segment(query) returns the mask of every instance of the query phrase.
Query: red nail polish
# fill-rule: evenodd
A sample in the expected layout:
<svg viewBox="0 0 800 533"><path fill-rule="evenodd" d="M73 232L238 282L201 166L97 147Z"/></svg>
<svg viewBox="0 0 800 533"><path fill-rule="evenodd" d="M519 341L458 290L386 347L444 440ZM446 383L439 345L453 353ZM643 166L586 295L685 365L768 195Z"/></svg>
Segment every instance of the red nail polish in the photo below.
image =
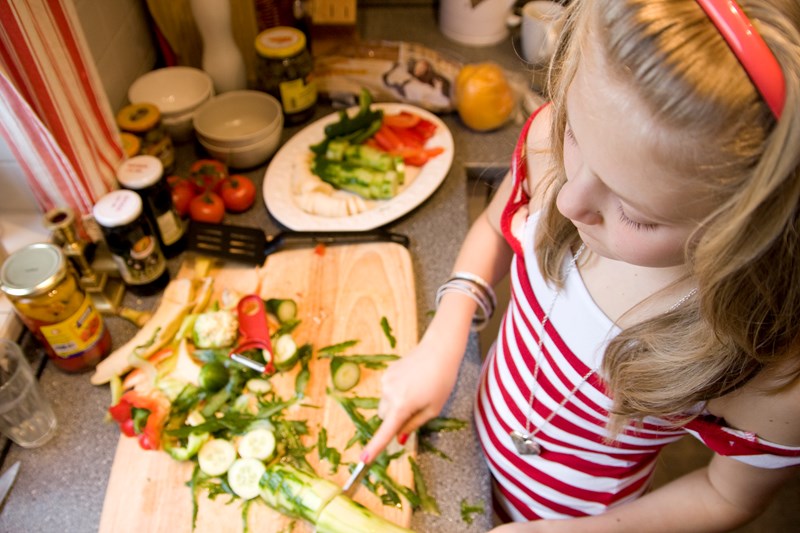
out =
<svg viewBox="0 0 800 533"><path fill-rule="evenodd" d="M362 452L359 458L360 461L365 463L368 462L369 458L369 454L366 450Z"/></svg>
<svg viewBox="0 0 800 533"><path fill-rule="evenodd" d="M400 445L405 445L406 441L407 442L409 435L410 434L404 433L406 434L402 434L397 437L397 440Z"/></svg>

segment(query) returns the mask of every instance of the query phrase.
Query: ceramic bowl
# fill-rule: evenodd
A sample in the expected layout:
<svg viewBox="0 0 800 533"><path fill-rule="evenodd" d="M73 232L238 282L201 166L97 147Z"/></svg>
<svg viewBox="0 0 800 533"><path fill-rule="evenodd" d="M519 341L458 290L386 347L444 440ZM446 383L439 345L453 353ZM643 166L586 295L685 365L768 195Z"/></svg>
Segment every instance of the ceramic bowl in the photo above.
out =
<svg viewBox="0 0 800 533"><path fill-rule="evenodd" d="M194 115L193 122L195 131L199 139L222 149L237 149L249 146L270 137L279 137L283 126L283 116L280 104L275 98L263 92L248 90L227 92L212 98L198 109Z"/></svg>
<svg viewBox="0 0 800 533"><path fill-rule="evenodd" d="M262 164L270 158L276 151L280 142L282 130L282 124L283 120L281 114L280 125L274 129L269 134L262 138L245 145L237 147L230 147L220 146L198 135L198 141L208 152L212 157L227 164L230 167L239 169L256 167Z"/></svg>
<svg viewBox="0 0 800 533"><path fill-rule="evenodd" d="M183 116L197 108L212 97L214 93L213 82L210 76L202 70L196 68L180 66L174 66L151 71L136 79L128 90L128 97L131 103L149 102L157 106L161 112L163 119Z"/></svg>

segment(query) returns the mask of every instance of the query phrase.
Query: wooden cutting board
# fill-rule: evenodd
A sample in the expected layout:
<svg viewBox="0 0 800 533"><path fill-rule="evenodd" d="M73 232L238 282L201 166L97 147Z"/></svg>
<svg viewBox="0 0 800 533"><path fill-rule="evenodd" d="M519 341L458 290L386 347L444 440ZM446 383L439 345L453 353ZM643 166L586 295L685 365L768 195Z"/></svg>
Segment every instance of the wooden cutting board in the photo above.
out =
<svg viewBox="0 0 800 533"><path fill-rule="evenodd" d="M299 345L309 341L318 348L352 339L361 341L349 353L406 353L418 342L414 279L409 252L400 245L389 243L329 246L321 255L310 249L286 251L271 255L262 268L249 268L239 265L220 265L211 272L215 279L215 297L227 288L246 294L256 292L263 297L295 298L302 323L293 334ZM100 533L115 533L151 531L191 532L191 493L185 484L191 477L193 462L176 462L165 453L141 450L136 439L121 436L112 467L99 528ZM324 393L330 382L328 360L317 360L316 352L309 365L311 377L307 389L308 401L318 408L301 407L287 414L288 418L307 420L311 433L304 444L314 445L319 427L327 428L329 444L343 452L342 465L333 475L327 462L320 463L315 449L306 456L319 474L342 486L349 475L345 462L357 462L361 447L357 445L345 451L344 446L354 432L354 427L340 406ZM228 497L211 500L201 495L196 532L243 531L242 505L239 500L227 505ZM312 527L299 519L290 530L293 521L260 504L250 506L248 517L250 532L312 532ZM409 526L412 510L407 503L401 510L383 504L362 485L353 498L396 524ZM362 379L352 392L361 396L380 396L380 372L362 369ZM407 460L402 459L392 462L390 474L403 485L413 487L413 477ZM293 395L295 371L273 377L273 384L281 397L287 399ZM392 349L379 324L385 315L398 344ZM193 266L190 259L183 266L179 276L192 276ZM405 448L414 455L413 438Z"/></svg>

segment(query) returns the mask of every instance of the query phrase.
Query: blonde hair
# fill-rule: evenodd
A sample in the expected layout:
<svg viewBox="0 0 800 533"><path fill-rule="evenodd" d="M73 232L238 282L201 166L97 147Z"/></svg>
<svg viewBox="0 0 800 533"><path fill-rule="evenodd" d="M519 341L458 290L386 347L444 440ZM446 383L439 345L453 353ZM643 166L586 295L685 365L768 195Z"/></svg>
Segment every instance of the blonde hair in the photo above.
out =
<svg viewBox="0 0 800 533"><path fill-rule="evenodd" d="M782 368L781 379L772 391L800 375L800 78L800 8L795 0L739 0L782 66L786 79L786 102L781 120L775 120L731 50L694 0L586 0L572 3L551 72L554 118L552 130L554 168L542 185L545 202L535 244L540 268L546 279L559 284L561 263L580 240L574 227L555 207L556 195L566 179L562 159L566 112L565 95L578 67L589 34L601 48L610 76L634 90L651 114L663 161L670 160L687 185L719 207L699 224L685 248L686 261L699 292L686 305L622 331L608 346L602 370L613 399L611 429L620 430L626 421L652 415L687 420L694 406L737 389L764 368Z"/></svg>

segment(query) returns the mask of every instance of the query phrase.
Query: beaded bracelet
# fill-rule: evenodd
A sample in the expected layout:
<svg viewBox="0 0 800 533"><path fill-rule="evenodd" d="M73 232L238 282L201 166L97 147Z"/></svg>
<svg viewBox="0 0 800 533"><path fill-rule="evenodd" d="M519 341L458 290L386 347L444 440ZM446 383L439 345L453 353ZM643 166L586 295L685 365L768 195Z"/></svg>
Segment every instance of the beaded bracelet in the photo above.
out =
<svg viewBox="0 0 800 533"><path fill-rule="evenodd" d="M481 278L472 274L460 272L455 274L442 285L437 291L435 301L435 305L437 309L444 294L451 292L457 292L466 295L475 301L478 305L479 310L473 318L471 328L474 332L482 329L487 325L493 314L496 307L496 297L494 292L488 284Z"/></svg>

